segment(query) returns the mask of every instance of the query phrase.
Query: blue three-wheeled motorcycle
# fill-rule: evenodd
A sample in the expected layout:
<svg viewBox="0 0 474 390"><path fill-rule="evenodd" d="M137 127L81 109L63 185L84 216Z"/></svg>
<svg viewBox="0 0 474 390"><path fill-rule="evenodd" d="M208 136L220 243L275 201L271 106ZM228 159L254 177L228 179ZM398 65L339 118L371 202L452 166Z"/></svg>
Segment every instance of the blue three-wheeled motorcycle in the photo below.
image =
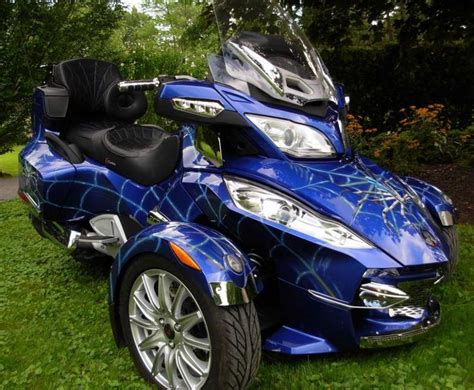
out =
<svg viewBox="0 0 474 390"><path fill-rule="evenodd" d="M127 346L141 375L162 388L246 388L256 375L262 349L292 355L325 353L397 345L413 341L440 323L440 306L431 293L433 286L447 277L455 265L458 249L452 201L437 188L414 178L396 176L353 152L344 128L347 105L341 86L333 82L316 50L278 5L272 2L223 0L213 5L222 44L220 53L209 57L209 76L202 82L186 76L159 76L152 80L123 81L115 64L91 59L72 59L53 66L45 84L36 88L33 100L33 138L21 153L20 197L30 206L30 219L39 233L64 245L75 257L92 261L106 255L114 258L110 278L110 318L118 346ZM179 133L168 132L157 126L134 123L147 110L146 90L154 90L154 108L157 115L181 123Z"/></svg>

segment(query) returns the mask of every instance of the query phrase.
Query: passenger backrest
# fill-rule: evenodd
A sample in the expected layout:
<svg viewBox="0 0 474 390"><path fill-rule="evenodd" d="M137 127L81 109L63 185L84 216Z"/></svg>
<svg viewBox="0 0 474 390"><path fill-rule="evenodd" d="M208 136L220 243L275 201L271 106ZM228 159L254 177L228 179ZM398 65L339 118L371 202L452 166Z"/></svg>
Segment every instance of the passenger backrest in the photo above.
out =
<svg viewBox="0 0 474 390"><path fill-rule="evenodd" d="M117 97L121 95L115 85L122 80L119 70L115 64L103 61L92 59L72 59L60 63L54 66L53 75L54 83L63 86L68 90L69 96L68 116L79 117L83 118L91 115L98 117L106 115L116 119L133 121L145 113L147 106L146 98L143 92L137 92L127 93L127 98L121 99Z"/></svg>

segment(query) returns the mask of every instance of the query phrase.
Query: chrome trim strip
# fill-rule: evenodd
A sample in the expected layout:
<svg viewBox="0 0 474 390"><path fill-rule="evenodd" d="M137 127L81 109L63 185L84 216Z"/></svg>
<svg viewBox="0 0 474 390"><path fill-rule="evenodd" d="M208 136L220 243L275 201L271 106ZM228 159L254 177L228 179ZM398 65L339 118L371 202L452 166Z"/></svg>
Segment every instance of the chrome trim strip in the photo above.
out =
<svg viewBox="0 0 474 390"><path fill-rule="evenodd" d="M406 331L381 335L367 336L360 337L360 348L365 349L397 346L411 343L418 340L428 332L439 324L442 317L438 316L433 319L426 322L426 325L420 324Z"/></svg>
<svg viewBox="0 0 474 390"><path fill-rule="evenodd" d="M406 300L408 296L405 292L393 286L387 284L383 284L374 282L370 282L362 285L360 289L360 293L359 296L361 297L368 294L378 297L382 298L386 297L387 298L398 298Z"/></svg>
<svg viewBox="0 0 474 390"><path fill-rule="evenodd" d="M149 211L147 218L147 224L151 225L164 222L169 222L170 220L163 214L159 211L157 207L155 207L155 208Z"/></svg>
<svg viewBox="0 0 474 390"><path fill-rule="evenodd" d="M28 192L24 192L23 190L23 193L28 200L33 209L38 213L42 212L41 211L40 205L38 204Z"/></svg>
<svg viewBox="0 0 474 390"><path fill-rule="evenodd" d="M346 309L353 309L376 310L381 310L390 308L399 304L409 299L408 295L404 298L392 304L381 307L372 307L357 305L352 305L345 302L318 292L314 290L308 289L307 291L315 298L323 302L339 307Z"/></svg>
<svg viewBox="0 0 474 390"><path fill-rule="evenodd" d="M453 226L454 224L454 219L452 213L451 213L448 211L442 211L438 213L438 214L440 221L443 226Z"/></svg>

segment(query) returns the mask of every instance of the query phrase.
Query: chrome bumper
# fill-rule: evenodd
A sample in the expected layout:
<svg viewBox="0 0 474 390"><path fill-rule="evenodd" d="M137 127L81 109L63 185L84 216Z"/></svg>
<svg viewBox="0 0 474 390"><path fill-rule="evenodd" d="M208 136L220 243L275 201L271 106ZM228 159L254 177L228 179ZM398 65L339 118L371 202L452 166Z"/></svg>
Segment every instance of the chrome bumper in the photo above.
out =
<svg viewBox="0 0 474 390"><path fill-rule="evenodd" d="M368 336L364 336L360 338L360 348L364 349L375 348L380 348L397 346L412 343L417 341L424 336L428 332L437 326L440 322L441 317L439 311L438 313L411 329L401 332L380 335Z"/></svg>

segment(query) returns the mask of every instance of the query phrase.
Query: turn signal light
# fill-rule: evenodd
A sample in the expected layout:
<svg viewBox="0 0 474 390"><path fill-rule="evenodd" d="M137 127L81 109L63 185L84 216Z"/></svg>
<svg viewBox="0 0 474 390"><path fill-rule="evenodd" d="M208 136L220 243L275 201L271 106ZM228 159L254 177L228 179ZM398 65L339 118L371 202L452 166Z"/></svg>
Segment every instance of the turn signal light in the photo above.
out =
<svg viewBox="0 0 474 390"><path fill-rule="evenodd" d="M189 267L198 271L202 271L199 265L194 261L190 255L177 245L171 242L169 243L170 247L180 262Z"/></svg>

